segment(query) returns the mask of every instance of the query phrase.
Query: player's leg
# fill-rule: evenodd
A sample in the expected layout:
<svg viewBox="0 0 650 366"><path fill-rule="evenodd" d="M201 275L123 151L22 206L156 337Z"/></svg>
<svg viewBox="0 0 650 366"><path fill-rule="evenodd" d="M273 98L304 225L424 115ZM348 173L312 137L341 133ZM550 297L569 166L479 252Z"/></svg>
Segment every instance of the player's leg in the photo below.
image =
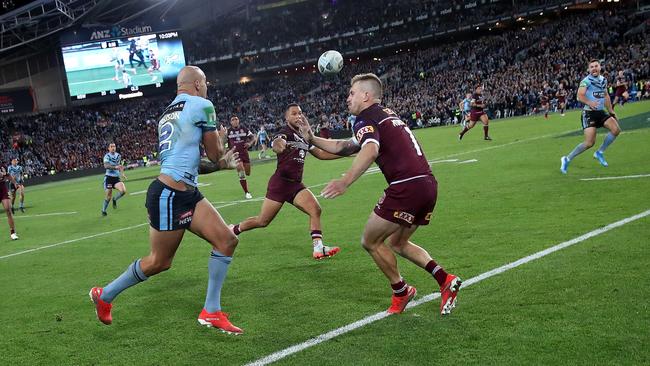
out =
<svg viewBox="0 0 650 366"><path fill-rule="evenodd" d="M606 127L609 131L602 144L599 148L594 154L594 158L599 159L600 164L606 167L609 166L604 157L604 153L607 148L613 143L621 131L620 127L617 120L613 117L609 117L604 123L604 127Z"/></svg>
<svg viewBox="0 0 650 366"><path fill-rule="evenodd" d="M244 333L241 329L231 324L226 314L221 311L221 290L226 277L229 266L239 240L228 227L216 209L205 198L197 203L189 230L211 244L212 248L208 265L208 272L209 276L205 303L202 311L198 319L199 323L211 327L216 327L226 332L237 334Z"/></svg>
<svg viewBox="0 0 650 366"><path fill-rule="evenodd" d="M480 119L483 125L484 135L484 140L492 140L489 135L488 133L489 129L489 120L487 114L485 114L485 113L481 115Z"/></svg>
<svg viewBox="0 0 650 366"><path fill-rule="evenodd" d="M240 163L236 168L239 179L240 184L245 194L245 198L250 199L248 198L252 198L252 196L249 191L246 176L247 176L245 167L244 163ZM249 169L249 175L250 173L250 167Z"/></svg>
<svg viewBox="0 0 650 366"><path fill-rule="evenodd" d="M20 184L18 188L20 196L20 200L19 205L20 210L24 213L24 196L25 198L24 191L24 185Z"/></svg>
<svg viewBox="0 0 650 366"><path fill-rule="evenodd" d="M469 121L463 129L459 135L459 140L462 140L463 136L470 130L474 127L477 122L470 117Z"/></svg>
<svg viewBox="0 0 650 366"><path fill-rule="evenodd" d="M391 304L388 310L389 313L401 313L409 302L417 293L416 289L406 284L399 271L396 258L393 252L389 247L385 245L385 240L400 229L400 225L386 220L372 212L366 224L362 238L362 246L370 255L376 264L389 281L393 294Z"/></svg>
<svg viewBox="0 0 650 366"><path fill-rule="evenodd" d="M12 214L15 214L15 202L17 195L18 191L17 187L12 184L14 183L9 183L11 189L9 191L10 196L11 200L11 208Z"/></svg>
<svg viewBox="0 0 650 366"><path fill-rule="evenodd" d="M5 198L6 199L2 199L2 205L5 210L7 217L8 224L10 229L10 236L12 240L16 240L19 238L18 237L15 231L15 226L13 216L13 214L11 210L11 203L9 199Z"/></svg>
<svg viewBox="0 0 650 366"><path fill-rule="evenodd" d="M260 213L258 216L250 217L246 219L240 223L236 225L232 229L235 235L238 235L242 232L265 227L269 225L283 206L283 202L280 202L265 198L262 205Z"/></svg>
<svg viewBox="0 0 650 366"><path fill-rule="evenodd" d="M584 141L576 146L568 155L561 158L561 172L566 174L568 167L569 163L577 156L593 146L595 142L597 127L588 127L584 129Z"/></svg>
<svg viewBox="0 0 650 366"><path fill-rule="evenodd" d="M388 242L394 251L431 274L439 285L442 296L441 307L441 314L445 315L450 313L455 306L456 295L461 285L461 280L452 274L448 274L430 255L427 251L409 240L412 234L417 230L418 226L414 225L410 227L401 226L397 231L388 238Z"/></svg>
<svg viewBox="0 0 650 366"><path fill-rule="evenodd" d="M114 185L114 187L118 192L114 195L112 199L113 207L114 209L117 208L117 201L128 193L124 183L123 182L119 182Z"/></svg>
<svg viewBox="0 0 650 366"><path fill-rule="evenodd" d="M112 183L108 183L107 181L107 177L106 176L104 182L105 196L102 207L102 215L104 216L108 215L106 211L110 201L111 201L112 197Z"/></svg>
<svg viewBox="0 0 650 366"><path fill-rule="evenodd" d="M323 245L323 237L320 217L322 212L321 207L317 199L309 189L303 189L298 192L293 200L293 205L308 215L310 219L310 228L313 247L313 257L316 259L321 259L335 255L340 251L340 247L331 247Z"/></svg>

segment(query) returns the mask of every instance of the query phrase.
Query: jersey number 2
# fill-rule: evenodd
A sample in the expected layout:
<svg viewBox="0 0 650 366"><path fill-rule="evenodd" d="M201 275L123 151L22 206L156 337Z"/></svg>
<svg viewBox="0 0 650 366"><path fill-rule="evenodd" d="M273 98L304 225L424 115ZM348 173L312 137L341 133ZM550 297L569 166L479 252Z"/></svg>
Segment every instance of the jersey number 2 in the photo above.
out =
<svg viewBox="0 0 650 366"><path fill-rule="evenodd" d="M174 130L173 124L170 122L166 122L168 123L163 124L160 129L159 136L159 153L169 150L171 147L171 138L173 134Z"/></svg>

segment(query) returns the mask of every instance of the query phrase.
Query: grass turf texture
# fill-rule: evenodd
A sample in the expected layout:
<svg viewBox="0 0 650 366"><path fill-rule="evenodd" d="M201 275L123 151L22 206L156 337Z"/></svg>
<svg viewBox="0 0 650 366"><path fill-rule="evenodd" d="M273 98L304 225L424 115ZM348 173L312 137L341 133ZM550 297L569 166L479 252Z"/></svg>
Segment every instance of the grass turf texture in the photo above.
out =
<svg viewBox="0 0 650 366"><path fill-rule="evenodd" d="M26 188L26 214L17 213L16 224L21 240L10 242L4 219L0 218L6 235L0 236L0 256L114 230L124 230L0 260L0 324L2 328L0 364L243 364L388 308L391 288L359 243L363 225L386 184L381 174L368 174L355 183L344 196L333 200L322 200L325 243L342 246L342 252L331 260L313 261L307 217L291 206L285 207L268 228L243 233L222 294L223 308L247 334L235 338L198 325L196 319L204 302L209 245L187 232L171 270L128 290L115 300L113 326L99 324L86 294L91 286L106 284L149 250L143 193L126 197L104 219L100 215L102 198L101 175ZM650 364L650 310L650 259L646 252L650 230L649 216L460 291L459 306L449 318L439 318L438 299L281 360L278 364L422 364L458 362L465 364ZM571 132L580 128L577 110L565 116L518 118L492 123L490 133L495 141L483 142L480 125L458 143L456 126L415 131L429 159L479 160L473 163L446 162L432 165L439 184L439 201L430 226L420 228L412 238L452 273L468 278L650 208L647 190L649 178L608 181L579 181L589 177L649 174L650 103L634 103L617 110L624 132L605 154L611 166L603 168L591 156L593 149L574 159L566 177L559 172L559 159L582 140ZM235 171L227 171L201 177L203 195L214 202L228 202L244 198ZM325 163L311 157L306 161L305 184L314 185L339 177L351 164L349 158ZM434 280L422 270L400 259L402 275L424 295L437 289ZM229 224L257 214L262 203L255 200L218 209ZM266 184L275 167L275 163L255 165L248 182L255 197L264 196ZM130 192L145 191L157 169L129 171L126 184ZM78 212L73 215L26 217L55 212ZM595 147L602 143L602 130Z"/></svg>

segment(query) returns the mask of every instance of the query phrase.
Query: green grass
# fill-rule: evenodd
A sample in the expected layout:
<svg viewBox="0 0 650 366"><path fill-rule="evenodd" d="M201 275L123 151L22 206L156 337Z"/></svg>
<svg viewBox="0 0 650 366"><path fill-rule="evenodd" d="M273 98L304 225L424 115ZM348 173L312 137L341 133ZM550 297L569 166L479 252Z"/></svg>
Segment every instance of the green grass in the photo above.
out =
<svg viewBox="0 0 650 366"><path fill-rule="evenodd" d="M148 253L147 225L146 214L143 194L128 196L103 219L99 214L102 196L100 175L26 189L27 213L15 215L20 241L10 241L7 232L0 237L0 256L119 229L125 230L0 259L0 365L62 364L126 364L159 365L243 364L380 311L390 304L390 287L358 242L365 222L386 184L381 173L363 176L340 199L322 200L325 241L344 248L339 256L318 263L312 260L307 216L287 205L267 229L243 233L222 294L224 309L247 334L235 338L197 325L196 318L204 302L209 246L191 234L186 235L171 270L123 293L114 303L114 324L110 327L99 324L86 294L91 286L104 285L122 272L132 260ZM279 364L295 365L474 364L478 365L529 364L650 364L650 256L646 255L650 237L650 217L644 218L471 286L460 292L458 309L448 318L439 317L437 300L374 323L284 359ZM439 183L439 200L431 225L418 229L413 239L450 271L469 278L603 226L650 209L649 178L583 182L579 178L649 174L650 103L634 103L618 111L624 132L606 153L610 166L603 169L587 152L573 161L567 177L559 173L559 159L580 142L578 111L561 116L517 118L491 124L492 143L483 141L481 128L474 129L459 144L456 126L415 131L429 159L478 159L473 163L446 162L432 165ZM235 171L202 176L203 194L214 203L243 199ZM351 159L321 162L310 156L306 162L305 183L313 186L337 177L349 167ZM424 295L435 291L434 280L422 270L400 259L401 274ZM218 209L229 223L257 214L261 203L256 200ZM249 183L254 196L262 196L276 163L255 165ZM146 190L156 168L131 171L126 184L131 193ZM55 212L78 212L67 216L25 217Z"/></svg>
<svg viewBox="0 0 650 366"><path fill-rule="evenodd" d="M118 90L125 88L124 84L120 82L122 77L121 72L119 74L120 81L112 80L115 76L115 71L114 67L103 67L99 68L75 71L67 73L68 82L71 96L75 96L83 94L96 93L102 91ZM153 75L159 76L156 82L151 81L152 75L148 74L146 69L141 67L135 67L138 74L128 73L132 80L134 86L151 85L164 80L160 71L155 71ZM125 67L130 69L128 62Z"/></svg>

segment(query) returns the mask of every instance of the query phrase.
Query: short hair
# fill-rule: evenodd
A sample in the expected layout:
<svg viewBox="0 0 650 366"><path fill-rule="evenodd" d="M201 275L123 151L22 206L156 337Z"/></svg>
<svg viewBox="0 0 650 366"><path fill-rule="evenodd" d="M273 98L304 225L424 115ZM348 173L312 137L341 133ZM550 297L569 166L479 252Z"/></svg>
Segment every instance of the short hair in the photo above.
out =
<svg viewBox="0 0 650 366"><path fill-rule="evenodd" d="M293 107L297 107L300 108L300 105L297 103L294 102L290 103L286 106L285 111L285 112L289 110L289 109Z"/></svg>
<svg viewBox="0 0 650 366"><path fill-rule="evenodd" d="M235 119L235 118L238 119L240 118L236 115L232 115L230 118L230 120Z"/></svg>
<svg viewBox="0 0 650 366"><path fill-rule="evenodd" d="M595 62L600 63L600 60L593 58L591 59L590 60L588 64L594 63Z"/></svg>
<svg viewBox="0 0 650 366"><path fill-rule="evenodd" d="M373 73L367 73L365 74L359 74L354 76L351 81L351 86L358 82L362 82L367 81L373 86L373 91L378 99L383 99L383 84L379 77Z"/></svg>

